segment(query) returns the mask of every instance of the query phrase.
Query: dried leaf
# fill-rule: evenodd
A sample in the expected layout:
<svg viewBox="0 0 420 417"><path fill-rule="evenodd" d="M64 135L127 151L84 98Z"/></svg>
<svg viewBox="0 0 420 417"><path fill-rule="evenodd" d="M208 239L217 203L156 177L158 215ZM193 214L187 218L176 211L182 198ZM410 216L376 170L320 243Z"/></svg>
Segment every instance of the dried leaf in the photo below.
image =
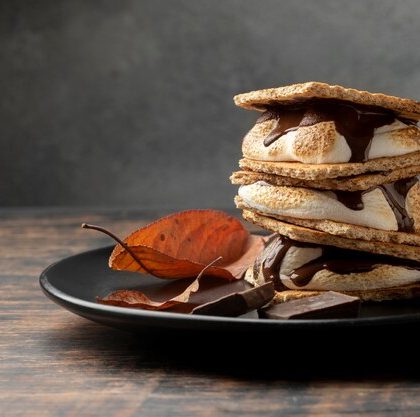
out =
<svg viewBox="0 0 420 417"><path fill-rule="evenodd" d="M262 251L264 247L264 239L262 236L254 235L250 235L248 239L247 243L242 256L238 259L230 264L223 268L230 272L233 276L237 278L241 278L249 266L253 265L256 258Z"/></svg>
<svg viewBox="0 0 420 417"><path fill-rule="evenodd" d="M124 270L136 272L147 272L161 278L176 279L190 277L195 277L213 260L218 257L223 257L218 266L211 266L206 269L206 275L218 277L231 280L239 278L263 248L263 238L256 236L250 236L239 220L220 211L212 210L192 210L178 213L162 218L151 224L138 230L123 241L140 261L141 265L121 245L117 245L111 255L109 262L110 267L117 270Z"/></svg>
<svg viewBox="0 0 420 417"><path fill-rule="evenodd" d="M182 293L175 297L162 302L153 301L140 291L136 290L119 290L115 291L103 298L97 298L97 301L103 304L115 305L125 307L140 308L150 310L166 310L179 304L184 304L188 303L191 295L199 290L201 277L194 280Z"/></svg>
<svg viewBox="0 0 420 417"><path fill-rule="evenodd" d="M97 301L103 304L107 304L125 307L140 308L151 310L166 310L177 305L189 303L191 295L199 290L201 280L206 272L217 262L221 260L218 257L202 269L195 280L181 293L175 297L169 299L162 302L153 301L140 291L136 290L119 290L115 291L103 298L98 297Z"/></svg>
<svg viewBox="0 0 420 417"><path fill-rule="evenodd" d="M152 298L137 290L117 290L103 298L98 297L98 303L155 310L168 310L183 312L190 312L195 306L204 304L238 291L238 286L243 291L248 284L243 280L239 280L264 247L264 237L250 235L239 220L222 212L213 210L192 210L170 215L138 230L123 241L102 227L84 224L81 227L98 230L109 235L119 243L114 249L109 260L110 268L145 273L149 273L158 277L173 279L172 283L165 286L176 284L175 292L154 294ZM182 278L196 278L192 281L174 281ZM159 301L153 300L157 296Z"/></svg>

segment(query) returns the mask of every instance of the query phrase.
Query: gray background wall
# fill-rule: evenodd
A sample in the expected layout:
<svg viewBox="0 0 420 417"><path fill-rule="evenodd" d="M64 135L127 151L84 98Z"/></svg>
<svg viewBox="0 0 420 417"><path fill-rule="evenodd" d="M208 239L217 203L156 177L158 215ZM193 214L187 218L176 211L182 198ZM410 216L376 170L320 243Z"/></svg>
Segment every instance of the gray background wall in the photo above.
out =
<svg viewBox="0 0 420 417"><path fill-rule="evenodd" d="M255 114L233 107L231 96L249 90L309 80L320 80L420 99L420 5L419 1L371 0L357 1L307 0L212 0L45 0L33 1L1 0L0 5L0 205L89 205L158 208L231 207L235 188L229 184L228 177L235 168L240 154L241 138L255 119Z"/></svg>

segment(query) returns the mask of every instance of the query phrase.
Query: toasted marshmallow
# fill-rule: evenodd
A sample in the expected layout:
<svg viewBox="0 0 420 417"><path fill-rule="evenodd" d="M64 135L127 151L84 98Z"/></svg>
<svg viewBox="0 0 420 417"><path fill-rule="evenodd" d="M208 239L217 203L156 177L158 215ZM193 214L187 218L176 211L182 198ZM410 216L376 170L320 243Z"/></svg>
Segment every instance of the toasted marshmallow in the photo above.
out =
<svg viewBox="0 0 420 417"><path fill-rule="evenodd" d="M248 132L243 141L242 148L244 157L250 159L264 161L284 162L293 161L309 164L338 163L346 163L350 161L352 154L351 150L346 140L336 129L334 122L321 122L311 126L300 127L285 134L268 146L264 146L264 139L275 126L276 121L272 119L258 123ZM382 126L374 130L374 134L367 155L367 160L383 157L390 157L403 155L420 150L420 128L416 125L408 125L396 119L392 124Z"/></svg>
<svg viewBox="0 0 420 417"><path fill-rule="evenodd" d="M333 221L391 231L398 231L398 223L394 213L383 193L378 187L366 192L361 196L364 208L360 210L350 209L338 200L333 192L293 187L272 186L261 181L250 185L244 185L239 188L238 194L249 207L267 215L275 215L303 219L331 220Z"/></svg>

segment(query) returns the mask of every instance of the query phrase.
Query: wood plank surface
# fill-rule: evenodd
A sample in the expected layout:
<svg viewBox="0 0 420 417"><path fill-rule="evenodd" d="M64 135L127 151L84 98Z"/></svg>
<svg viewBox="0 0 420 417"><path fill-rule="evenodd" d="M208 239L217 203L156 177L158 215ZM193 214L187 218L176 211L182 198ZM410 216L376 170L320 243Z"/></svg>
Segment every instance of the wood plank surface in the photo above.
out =
<svg viewBox="0 0 420 417"><path fill-rule="evenodd" d="M316 340L304 340L307 357L288 350L288 340L270 344L271 340L263 340L248 352L246 343L233 348L228 339L213 341L213 351L207 353L203 346L195 347L193 338L184 343L176 338L163 347L158 338L151 339L95 324L72 314L56 305L44 296L38 285L39 274L49 264L69 255L111 243L108 238L79 228L82 221L104 225L122 236L148 221L162 214L157 212L65 210L0 210L1 263L0 292L1 328L0 337L0 417L28 416L32 417L55 416L71 417L88 416L207 416L230 415L250 416L305 415L351 415L388 416L420 415L420 381L417 370L410 372L410 362L392 356L385 343L377 357L386 352L387 357L375 367L353 365L345 367L348 356L335 359L337 353L331 345L331 360L314 368L310 365L318 360L310 351ZM259 369L258 358L267 356L270 351L273 359L264 361L264 369ZM300 371L295 373L285 364L295 361ZM358 354L369 348L358 340ZM249 369L247 362L255 365Z"/></svg>

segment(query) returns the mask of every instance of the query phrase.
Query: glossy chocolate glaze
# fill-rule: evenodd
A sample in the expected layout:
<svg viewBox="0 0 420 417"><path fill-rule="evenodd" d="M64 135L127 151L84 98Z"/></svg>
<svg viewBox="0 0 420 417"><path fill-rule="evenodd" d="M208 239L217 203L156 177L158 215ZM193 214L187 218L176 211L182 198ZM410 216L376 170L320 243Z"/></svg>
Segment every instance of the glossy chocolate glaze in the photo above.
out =
<svg viewBox="0 0 420 417"><path fill-rule="evenodd" d="M418 180L418 177L414 177L407 179L402 179L392 183L379 186L392 209L397 220L398 226L398 230L404 232L414 232L414 220L408 214L406 208L406 197L409 191L415 184Z"/></svg>
<svg viewBox="0 0 420 417"><path fill-rule="evenodd" d="M336 196L338 201L340 202L348 208L352 210L361 210L365 207L362 198L362 196L370 190L358 191L342 191L336 190L338 191L333 191Z"/></svg>
<svg viewBox="0 0 420 417"><path fill-rule="evenodd" d="M264 140L264 145L269 146L288 132L296 130L300 127L311 126L321 122L331 121L335 123L337 131L345 138L352 153L350 162L362 162L366 161L374 134L374 129L391 124L397 119L407 124L416 124L416 122L399 117L390 110L384 108L357 104L341 100L323 99L312 99L301 102L281 104L269 107L265 113L258 119L257 124L265 121L275 119L277 124Z"/></svg>
<svg viewBox="0 0 420 417"><path fill-rule="evenodd" d="M273 235L267 242L261 258L260 256L255 263L253 268L258 267L256 272L254 268L254 273L259 272L260 266L265 282L273 281L275 289L278 291L284 290L286 288L282 283L279 276L280 267L284 257L289 249L293 245L293 241L286 238L281 238L280 235Z"/></svg>
<svg viewBox="0 0 420 417"><path fill-rule="evenodd" d="M407 268L420 270L420 262L397 258L385 255L381 255L358 251L342 249L337 247L298 242L280 235L273 235L268 241L264 250L260 256L258 270L261 266L261 270L265 281L273 281L275 289L279 291L287 289L280 279L279 273L282 262L287 252L292 246L299 247L322 248L322 255L318 258L309 262L293 271L290 276L291 281L298 287L306 286L311 280L316 273L324 269L340 274L348 274L356 272L367 272L373 270L376 265L383 265L402 266Z"/></svg>
<svg viewBox="0 0 420 417"><path fill-rule="evenodd" d="M406 208L406 196L413 185L418 181L418 177L403 179L387 184L380 185L363 191L355 191L351 192L343 191L333 191L339 201L351 210L361 210L365 207L362 198L364 194L371 191L375 188L379 188L382 192L387 201L394 213L398 224L398 231L405 232L414 232L414 221L408 214Z"/></svg>

